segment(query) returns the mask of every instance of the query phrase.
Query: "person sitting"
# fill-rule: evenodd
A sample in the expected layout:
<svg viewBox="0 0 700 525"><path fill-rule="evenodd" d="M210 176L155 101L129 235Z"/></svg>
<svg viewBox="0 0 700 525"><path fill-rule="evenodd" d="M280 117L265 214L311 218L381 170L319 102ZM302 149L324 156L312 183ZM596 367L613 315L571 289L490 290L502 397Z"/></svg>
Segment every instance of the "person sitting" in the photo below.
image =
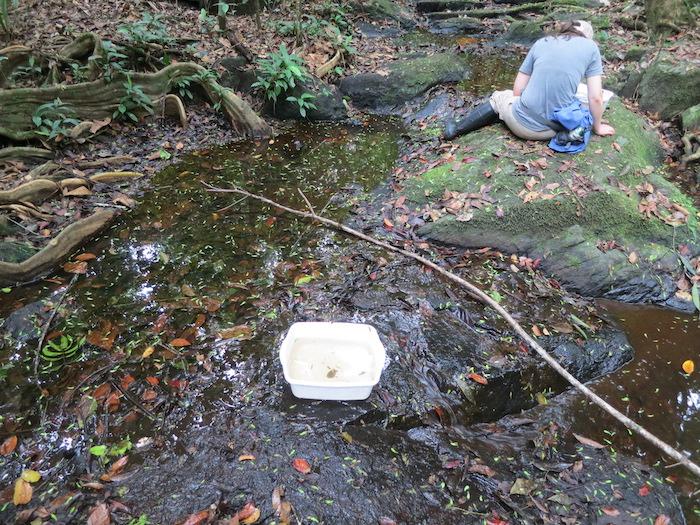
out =
<svg viewBox="0 0 700 525"><path fill-rule="evenodd" d="M588 109L592 118L592 131L599 135L607 136L615 134L614 128L602 122L603 111L612 93L602 89L602 62L600 52L593 38L593 29L588 22L580 20L559 23L555 29L555 34L540 39L532 46L519 69L512 90L497 91L492 94L489 100L479 105L460 121L447 120L443 136L449 140L493 123L500 119L516 136L528 140L548 140L566 129L551 119L555 112L571 106L578 99L583 107ZM585 85L580 83L585 77Z"/></svg>

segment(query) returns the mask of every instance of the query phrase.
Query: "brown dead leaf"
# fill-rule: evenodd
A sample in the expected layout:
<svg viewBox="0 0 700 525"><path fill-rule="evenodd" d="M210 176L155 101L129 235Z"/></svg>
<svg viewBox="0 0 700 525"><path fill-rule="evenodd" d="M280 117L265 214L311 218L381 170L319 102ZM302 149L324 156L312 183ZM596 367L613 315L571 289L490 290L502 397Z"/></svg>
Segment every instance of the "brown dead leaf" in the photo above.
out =
<svg viewBox="0 0 700 525"><path fill-rule="evenodd" d="M103 120L96 120L92 122L90 129L90 133L94 135L98 131L111 123L111 118L107 118Z"/></svg>
<svg viewBox="0 0 700 525"><path fill-rule="evenodd" d="M89 516L87 521L87 525L110 525L111 521L109 510L105 503L98 503L92 510Z"/></svg>
<svg viewBox="0 0 700 525"><path fill-rule="evenodd" d="M242 454L244 455L240 455L238 459L242 462L245 461L253 461L257 458L254 455L250 454Z"/></svg>
<svg viewBox="0 0 700 525"><path fill-rule="evenodd" d="M657 516L654 522L654 525L671 525L671 518L666 515L662 514L662 515Z"/></svg>
<svg viewBox="0 0 700 525"><path fill-rule="evenodd" d="M7 456L11 454L15 449L18 443L18 439L16 434L5 439L0 447L0 455Z"/></svg>
<svg viewBox="0 0 700 525"><path fill-rule="evenodd" d="M542 332L540 329L537 325L532 325L531 330L534 336L535 335L536 337L540 337L542 336Z"/></svg>
<svg viewBox="0 0 700 525"><path fill-rule="evenodd" d="M99 329L91 330L88 334L87 339L88 343L108 351L112 349L115 340L118 334L118 330L112 324L110 320L102 320Z"/></svg>
<svg viewBox="0 0 700 525"><path fill-rule="evenodd" d="M13 502L15 506L23 505L29 503L32 498L33 491L32 487L28 482L21 478L16 480L13 496Z"/></svg>
<svg viewBox="0 0 700 525"><path fill-rule="evenodd" d="M103 481L110 481L115 476L121 473L124 469L128 462L128 456L124 456L112 463L112 464L106 474L102 475L100 479Z"/></svg>
<svg viewBox="0 0 700 525"><path fill-rule="evenodd" d="M94 193L91 190L84 186L80 186L76 188L68 191L63 190L63 196L74 197L85 197L90 196Z"/></svg>
<svg viewBox="0 0 700 525"><path fill-rule="evenodd" d="M209 510L202 510L202 511L192 514L181 524L183 525L201 525L208 521L210 515Z"/></svg>
<svg viewBox="0 0 700 525"><path fill-rule="evenodd" d="M221 330L217 334L219 338L224 339L228 339L247 340L252 339L254 335L252 327L245 325L239 325L231 328Z"/></svg>
<svg viewBox="0 0 700 525"><path fill-rule="evenodd" d="M473 464L469 466L469 472L482 474L488 477L492 477L495 475L495 471L487 465L481 464Z"/></svg>
<svg viewBox="0 0 700 525"><path fill-rule="evenodd" d="M77 261L87 261L96 259L96 255L92 253L86 252L85 252L73 257Z"/></svg>
<svg viewBox="0 0 700 525"><path fill-rule="evenodd" d="M147 401L152 401L152 400L156 399L157 395L156 391L152 389L148 389L143 392L142 396L142 400Z"/></svg>
<svg viewBox="0 0 700 525"><path fill-rule="evenodd" d="M602 507L601 510L606 515L614 517L619 516L620 512L619 510L615 508L610 506L605 506L607 507Z"/></svg>
<svg viewBox="0 0 700 525"><path fill-rule="evenodd" d="M612 146L617 152L621 152L622 149L620 145L616 142L612 142Z"/></svg>
<svg viewBox="0 0 700 525"><path fill-rule="evenodd" d="M628 256L628 260L631 264L635 264L638 262L639 258L636 252L632 251Z"/></svg>
<svg viewBox="0 0 700 525"><path fill-rule="evenodd" d="M176 338L171 341L170 340L170 345L177 348L189 346L192 344L187 339L181 338Z"/></svg>
<svg viewBox="0 0 700 525"><path fill-rule="evenodd" d="M580 434L573 433L574 437L581 443L596 449L601 449L605 448L605 445L603 445L596 441L586 437L579 435Z"/></svg>
<svg viewBox="0 0 700 525"><path fill-rule="evenodd" d="M88 266L87 262L81 261L74 261L72 262L66 262L63 266L64 271L75 274L86 274Z"/></svg>

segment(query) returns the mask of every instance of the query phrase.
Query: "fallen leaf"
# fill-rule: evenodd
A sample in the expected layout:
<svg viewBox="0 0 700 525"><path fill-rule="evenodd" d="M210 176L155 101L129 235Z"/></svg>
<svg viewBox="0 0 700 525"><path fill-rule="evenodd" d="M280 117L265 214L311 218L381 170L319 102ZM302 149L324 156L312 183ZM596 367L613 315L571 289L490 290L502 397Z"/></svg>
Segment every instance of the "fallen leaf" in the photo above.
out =
<svg viewBox="0 0 700 525"><path fill-rule="evenodd" d="M537 325L532 325L531 329L534 336L535 335L537 337L541 337L542 335L542 333L540 329Z"/></svg>
<svg viewBox="0 0 700 525"><path fill-rule="evenodd" d="M588 446L593 447L591 448L601 449L605 448L605 446L596 441L586 437L580 435L575 433L573 433L574 437L581 443Z"/></svg>
<svg viewBox="0 0 700 525"><path fill-rule="evenodd" d="M91 260L96 259L96 255L92 253L86 252L87 253L82 253L74 257L75 260L80 261L87 261Z"/></svg>
<svg viewBox="0 0 700 525"><path fill-rule="evenodd" d="M387 230L391 230L394 228L394 224L393 223L390 219L386 218L384 218L383 221L384 226Z"/></svg>
<svg viewBox="0 0 700 525"><path fill-rule="evenodd" d="M303 474L309 474L311 471L311 467L308 461L302 458L295 458L292 463L294 469Z"/></svg>
<svg viewBox="0 0 700 525"><path fill-rule="evenodd" d="M639 496L643 497L648 496L651 490L651 487L647 484L645 483L639 488L638 492Z"/></svg>
<svg viewBox="0 0 700 525"><path fill-rule="evenodd" d="M16 435L14 435L9 437L3 441L2 445L0 445L0 455L6 456L12 453L15 449L18 443L18 439Z"/></svg>
<svg viewBox="0 0 700 525"><path fill-rule="evenodd" d="M13 502L15 506L27 504L31 501L33 490L30 484L20 477L16 482L13 495Z"/></svg>
<svg viewBox="0 0 700 525"><path fill-rule="evenodd" d="M142 358L147 358L153 354L155 350L156 349L152 346L148 346L144 351L142 354Z"/></svg>
<svg viewBox="0 0 700 525"><path fill-rule="evenodd" d="M31 470L27 469L29 470L24 470L21 474L21 479L29 483L34 483L38 482L41 478L41 477L40 473L34 470Z"/></svg>
<svg viewBox="0 0 700 525"><path fill-rule="evenodd" d="M487 465L481 464L472 464L469 468L469 472L482 474L488 477L492 477L495 475L495 471Z"/></svg>
<svg viewBox="0 0 700 525"><path fill-rule="evenodd" d="M62 192L64 196L79 197L85 197L90 196L94 193L91 190L84 186L80 186L72 190Z"/></svg>
<svg viewBox="0 0 700 525"><path fill-rule="evenodd" d="M612 146L616 151L620 152L622 148L621 147L617 142L613 142L612 145Z"/></svg>
<svg viewBox="0 0 700 525"><path fill-rule="evenodd" d="M209 519L209 510L202 510L202 511L192 514L181 524L183 525L201 525Z"/></svg>
<svg viewBox="0 0 700 525"><path fill-rule="evenodd" d="M98 503L92 510L89 516L87 521L87 525L109 525L111 521L109 510L105 503Z"/></svg>
<svg viewBox="0 0 700 525"><path fill-rule="evenodd" d="M671 523L670 517L666 516L668 515L661 515L657 516L654 522L654 525L670 525Z"/></svg>
<svg viewBox="0 0 700 525"><path fill-rule="evenodd" d="M248 502L242 509L237 512L237 517L243 524L248 525L255 523L259 520L260 516L260 511L252 502Z"/></svg>
<svg viewBox="0 0 700 525"><path fill-rule="evenodd" d="M148 389L144 391L142 395L142 399L145 401L150 401L156 398L157 397L157 393L152 389Z"/></svg>
<svg viewBox="0 0 700 525"><path fill-rule="evenodd" d="M488 380L483 376L479 374L475 373L469 373L467 377L473 381L483 385L487 385L488 384Z"/></svg>
<svg viewBox="0 0 700 525"><path fill-rule="evenodd" d="M191 344L187 339L181 338L175 338L177 339L173 339L170 343L170 345L177 348L179 347L183 347L191 345Z"/></svg>
<svg viewBox="0 0 700 525"><path fill-rule="evenodd" d="M93 134L97 133L97 131L110 124L111 120L111 118L107 118L103 120L96 120L92 122L90 129L90 133Z"/></svg>
<svg viewBox="0 0 700 525"><path fill-rule="evenodd" d="M628 257L628 261L632 264L636 264L638 262L639 258L636 252L635 253L634 251L630 253Z"/></svg>
<svg viewBox="0 0 700 525"><path fill-rule="evenodd" d="M239 461L253 461L257 458L254 455L250 454L244 454L239 456Z"/></svg>
<svg viewBox="0 0 700 525"><path fill-rule="evenodd" d="M611 506L601 507L602 512L609 516L616 517L614 516L619 516L620 512L619 510Z"/></svg>
<svg viewBox="0 0 700 525"><path fill-rule="evenodd" d="M523 478L517 478L513 484L510 490L510 495L527 495L534 490L535 486L535 481Z"/></svg>
<svg viewBox="0 0 700 525"><path fill-rule="evenodd" d="M110 321L102 320L99 329L92 330L88 333L87 342L93 345L101 348L105 350L110 351L118 334L118 330L114 327Z"/></svg>
<svg viewBox="0 0 700 525"><path fill-rule="evenodd" d="M252 327L245 325L239 325L231 328L221 330L217 334L219 338L224 339L228 339L247 340L252 339L254 335Z"/></svg>
<svg viewBox="0 0 700 525"><path fill-rule="evenodd" d="M688 375L693 373L694 371L694 361L689 359L683 362L682 367L683 371Z"/></svg>
<svg viewBox="0 0 700 525"><path fill-rule="evenodd" d="M72 262L68 262L63 265L64 271L75 274L86 274L88 266L86 261L74 261Z"/></svg>

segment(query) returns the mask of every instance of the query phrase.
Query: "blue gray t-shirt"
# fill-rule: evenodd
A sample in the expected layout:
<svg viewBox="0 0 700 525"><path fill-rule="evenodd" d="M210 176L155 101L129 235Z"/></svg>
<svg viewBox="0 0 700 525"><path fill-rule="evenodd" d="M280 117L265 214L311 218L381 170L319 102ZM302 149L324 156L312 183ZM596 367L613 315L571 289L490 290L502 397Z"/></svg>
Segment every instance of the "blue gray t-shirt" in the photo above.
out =
<svg viewBox="0 0 700 525"><path fill-rule="evenodd" d="M529 51L519 71L531 76L519 100L513 106L513 113L516 119L527 128L536 131L547 131L548 127L534 119L531 115L539 116L541 120L548 120L553 111L567 106L573 102L579 83L585 78L602 74L602 63L599 50L595 42L587 38L574 36L550 36L538 40Z"/></svg>

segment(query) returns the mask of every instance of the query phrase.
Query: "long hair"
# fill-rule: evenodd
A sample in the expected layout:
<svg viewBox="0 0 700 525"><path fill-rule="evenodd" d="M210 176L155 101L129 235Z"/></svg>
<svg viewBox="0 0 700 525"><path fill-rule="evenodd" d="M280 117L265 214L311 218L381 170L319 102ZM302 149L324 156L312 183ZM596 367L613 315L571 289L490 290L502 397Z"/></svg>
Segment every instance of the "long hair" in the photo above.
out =
<svg viewBox="0 0 700 525"><path fill-rule="evenodd" d="M577 20L573 21L559 21L554 24L552 31L548 33L548 36L562 36L568 39L574 36L577 36L586 38L586 36L579 28L579 24Z"/></svg>

